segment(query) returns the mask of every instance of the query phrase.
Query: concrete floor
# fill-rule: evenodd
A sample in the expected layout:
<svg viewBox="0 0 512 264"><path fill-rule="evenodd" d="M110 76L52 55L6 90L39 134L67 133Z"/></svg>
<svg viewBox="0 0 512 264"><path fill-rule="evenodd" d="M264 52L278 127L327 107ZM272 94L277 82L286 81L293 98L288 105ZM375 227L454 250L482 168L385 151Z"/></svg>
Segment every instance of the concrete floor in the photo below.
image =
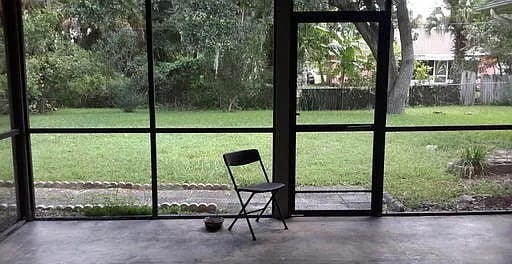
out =
<svg viewBox="0 0 512 264"><path fill-rule="evenodd" d="M254 225L258 241L252 241L245 222L238 222L232 233L225 228L215 234L204 231L201 220L155 220L99 221L40 221L28 223L0 243L0 263L84 263L290 263L479 263L512 264L512 215L495 215L490 216L408 217L393 217L371 218L366 217L324 218L293 218L288 220L290 230L283 230L280 221L268 219ZM230 223L230 218L225 225Z"/></svg>

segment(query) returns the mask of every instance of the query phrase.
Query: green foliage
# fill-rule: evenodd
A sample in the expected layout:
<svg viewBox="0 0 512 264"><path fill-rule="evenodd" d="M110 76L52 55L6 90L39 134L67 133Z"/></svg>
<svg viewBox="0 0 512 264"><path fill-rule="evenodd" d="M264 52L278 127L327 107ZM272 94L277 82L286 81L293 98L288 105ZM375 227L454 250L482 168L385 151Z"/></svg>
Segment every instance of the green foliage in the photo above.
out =
<svg viewBox="0 0 512 264"><path fill-rule="evenodd" d="M110 106L107 102L110 95L106 85L108 81L105 71L104 65L96 52L81 49L70 43L65 45L53 52L49 52L32 56L27 61L27 80L29 104L32 110L36 112L43 113L51 110L55 107L66 106L71 107L88 106Z"/></svg>
<svg viewBox="0 0 512 264"><path fill-rule="evenodd" d="M486 15L481 15L477 21L467 26L465 32L468 37L468 44L480 51L491 56L492 57L497 58L498 66L502 68L502 73L512 74L512 53L510 52L512 49L512 23L508 21L496 18Z"/></svg>
<svg viewBox="0 0 512 264"><path fill-rule="evenodd" d="M471 145L464 148L461 154L458 164L462 166L463 170L462 176L466 177L478 176L483 173L483 167L487 151L486 147L482 145Z"/></svg>
<svg viewBox="0 0 512 264"><path fill-rule="evenodd" d="M255 108L268 108L269 104L263 98L267 97L268 84L272 83L272 79L268 78L271 43L270 37L271 23L271 2L265 1L256 3L249 1L234 2L217 0L205 2L197 1L189 1L177 2L174 7L157 1L154 8L158 27L157 36L170 46L166 47L158 46L155 76L158 103L167 107L186 109L220 109L227 110ZM167 30L162 29L165 24Z"/></svg>
<svg viewBox="0 0 512 264"><path fill-rule="evenodd" d="M202 100L208 100L208 95L204 85L204 75L201 73L205 71L205 60L203 56L197 57L185 57L179 58L172 62L160 62L156 65L155 70L156 95L157 103L166 107L175 108L192 108L195 106L202 105Z"/></svg>
<svg viewBox="0 0 512 264"><path fill-rule="evenodd" d="M141 77L136 74L142 71L138 70L145 65L141 63L140 59L143 55L142 53L145 49L143 45L145 43L139 43L137 40L137 36L134 30L129 27L124 27L115 31L111 31L105 34L105 38L99 41L94 49L101 53L105 56L105 61L118 72L128 76Z"/></svg>
<svg viewBox="0 0 512 264"><path fill-rule="evenodd" d="M475 166L479 166L484 162L486 153L487 151L485 146L479 145L472 145L474 146L469 146L464 148L461 155L461 160L462 164L466 164Z"/></svg>
<svg viewBox="0 0 512 264"><path fill-rule="evenodd" d="M237 7L234 2L222 0L198 1L193 0L180 2L177 7L180 11L176 17L181 21L177 25L178 29L182 32L183 43L188 50L194 52L204 52L205 50L218 49L224 50L229 49L233 42L233 37L235 33L237 21L236 16Z"/></svg>
<svg viewBox="0 0 512 264"><path fill-rule="evenodd" d="M333 78L338 79L340 86L349 85L366 86L371 84L371 78L367 78L374 75L375 67L375 61L369 49L362 45L363 40L354 25L350 24L333 25L327 24L304 24L300 27L298 58L301 69L310 69L314 68L318 69L321 75L327 74L327 80L322 80L322 82L327 81L330 85Z"/></svg>
<svg viewBox="0 0 512 264"><path fill-rule="evenodd" d="M100 207L85 208L80 210L80 213L86 216L94 217L97 216L119 216L142 215L152 215L152 208L147 205L117 205L113 206L109 205L108 206Z"/></svg>
<svg viewBox="0 0 512 264"><path fill-rule="evenodd" d="M57 9L36 9L35 11L24 13L24 23L23 27L26 45L25 46L25 51L28 56L40 55L49 52L54 52L62 48L66 41L65 37L61 32L59 27L60 23L63 19L62 11Z"/></svg>
<svg viewBox="0 0 512 264"><path fill-rule="evenodd" d="M414 79L422 81L426 81L428 80L430 76L430 72L432 71L432 67L422 62L416 61L415 62L414 75Z"/></svg>
<svg viewBox="0 0 512 264"><path fill-rule="evenodd" d="M77 0L67 5L69 16L75 18L77 22L78 34L74 39L82 47L89 48L101 40L107 38L104 34L117 31L122 28L129 27L136 31L139 39L143 39L144 17L144 2L137 0L114 0L110 1L96 0L83 1Z"/></svg>
<svg viewBox="0 0 512 264"><path fill-rule="evenodd" d="M133 0L100 1L56 0L28 8L24 13L24 25L26 30L29 102L33 111L42 113L64 107L107 107L124 105L123 109L131 111L148 89L144 2ZM268 0L255 2L223 0L207 1L186 0L174 2L168 1L152 1L153 12L153 26L156 90L158 103L167 107L194 109L199 108L226 109L269 108L268 85L272 83L271 75L272 23L272 1ZM119 78L130 78L135 84L119 85Z"/></svg>
<svg viewBox="0 0 512 264"><path fill-rule="evenodd" d="M152 207L148 205L113 205L115 206L94 207L81 209L80 212L85 216L93 217L100 216L120 216L143 215L152 215ZM159 209L159 214L163 215L176 214L185 214L190 212L182 209L178 206L173 205L169 207Z"/></svg>
<svg viewBox="0 0 512 264"><path fill-rule="evenodd" d="M146 103L147 97L146 95L140 92L140 88L138 83L130 79L121 79L113 83L112 89L114 92L114 104L125 112L134 112L138 106L140 106Z"/></svg>
<svg viewBox="0 0 512 264"><path fill-rule="evenodd" d="M116 189L113 193L97 194L90 196L86 203L100 206L91 207L80 209L79 212L85 216L120 216L143 215L152 215L152 210L151 205L139 204L136 197L131 196L119 195L119 189ZM179 206L174 205L160 209L160 214L181 214L189 212L183 209Z"/></svg>

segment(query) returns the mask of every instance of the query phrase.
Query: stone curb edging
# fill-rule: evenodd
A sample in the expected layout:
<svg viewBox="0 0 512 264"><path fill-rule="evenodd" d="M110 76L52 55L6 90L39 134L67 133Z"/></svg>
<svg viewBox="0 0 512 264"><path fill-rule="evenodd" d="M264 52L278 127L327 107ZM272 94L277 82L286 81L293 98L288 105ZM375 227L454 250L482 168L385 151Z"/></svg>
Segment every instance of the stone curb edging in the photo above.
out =
<svg viewBox="0 0 512 264"><path fill-rule="evenodd" d="M185 203L163 203L158 205L158 209L164 209L172 207L178 207L182 210L187 211L199 213L215 213L217 210L217 205L214 203ZM89 204L83 205L37 205L35 210L50 210L77 211L84 209L101 208L110 207L101 204L97 204L93 205ZM7 210L16 208L16 204L0 204L0 210ZM148 205L134 205L137 206L150 206ZM124 205L117 205L117 207L121 207ZM116 207L115 205L111 207Z"/></svg>
<svg viewBox="0 0 512 264"><path fill-rule="evenodd" d="M96 189L119 188L126 189L147 190L151 190L151 184L139 184L128 182L118 182L84 181L47 181L49 182L42 181L40 182L34 182L34 187L39 188L55 188L78 189ZM158 184L158 190L228 190L231 188L226 184L208 184L185 183L181 184ZM14 187L14 181L0 181L0 187Z"/></svg>

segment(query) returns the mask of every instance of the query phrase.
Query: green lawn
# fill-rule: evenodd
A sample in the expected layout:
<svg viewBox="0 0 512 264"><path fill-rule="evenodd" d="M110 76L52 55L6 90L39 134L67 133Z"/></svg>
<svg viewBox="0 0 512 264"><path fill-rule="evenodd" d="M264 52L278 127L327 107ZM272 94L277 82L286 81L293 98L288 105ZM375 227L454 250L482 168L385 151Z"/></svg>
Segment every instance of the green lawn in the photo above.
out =
<svg viewBox="0 0 512 264"><path fill-rule="evenodd" d="M438 107L408 108L403 115L388 115L388 126L433 125L465 125L488 124L512 124L512 106L444 106ZM32 128L87 127L149 127L148 111L140 110L134 113L124 113L118 109L61 109L55 112L44 114L31 114L30 119ZM157 111L156 119L158 127L272 127L272 111L239 111L233 112L211 111ZM301 111L297 122L302 124L313 123L319 124L332 123L372 123L374 111L360 110L354 111ZM0 116L0 125L8 126L8 120L6 116ZM434 111L443 113L439 114L433 114Z"/></svg>
<svg viewBox="0 0 512 264"><path fill-rule="evenodd" d="M473 194L512 194L512 190L503 188L489 181L483 181L467 189L459 178L446 172L447 163L456 159L462 149L470 144L483 144L490 148L512 148L512 131L426 132L387 133L385 189L408 206L415 207L421 202L446 202L464 193ZM32 152L35 181L57 181L88 180L150 183L150 157L149 134L109 134L51 135L32 135ZM222 162L221 156L224 152L246 148L259 148L267 166L271 169L272 135L267 133L255 134L162 134L157 136L158 156L158 174L160 183L228 183L229 179ZM370 186L372 143L372 134L365 132L352 133L298 133L297 138L297 183L301 185L351 185ZM405 114L388 116L389 125L507 124L512 124L512 107L492 106L474 107L462 107L410 108ZM123 113L116 109L62 109L53 113L42 115L31 115L31 127L145 127L148 123L147 112ZM257 111L219 112L211 111L165 112L158 112L157 125L164 127L260 127L271 126L272 111ZM318 111L300 113L299 123L365 123L372 119L373 111ZM11 176L9 162L5 162L10 150L9 144L3 144L0 153L2 160L0 178L8 180ZM426 145L437 145L437 151L426 150ZM248 176L246 181L254 181L254 176ZM441 110L444 114L432 114Z"/></svg>

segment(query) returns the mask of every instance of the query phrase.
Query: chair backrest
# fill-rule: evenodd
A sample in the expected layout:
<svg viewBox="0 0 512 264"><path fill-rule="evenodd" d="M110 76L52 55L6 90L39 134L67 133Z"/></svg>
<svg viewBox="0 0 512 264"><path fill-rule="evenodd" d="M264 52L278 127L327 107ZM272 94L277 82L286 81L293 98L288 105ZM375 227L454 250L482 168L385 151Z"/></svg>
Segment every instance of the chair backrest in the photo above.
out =
<svg viewBox="0 0 512 264"><path fill-rule="evenodd" d="M223 158L229 174L236 190L238 187L231 169L230 166L241 166L249 164L256 162L259 162L262 171L264 175L267 182L269 182L269 179L259 153L257 149L249 149L233 152L223 154Z"/></svg>
<svg viewBox="0 0 512 264"><path fill-rule="evenodd" d="M249 150L245 150L228 153L224 154L223 157L226 164L226 165L231 166L239 166L249 164L261 160L261 158L257 149L247 149Z"/></svg>

